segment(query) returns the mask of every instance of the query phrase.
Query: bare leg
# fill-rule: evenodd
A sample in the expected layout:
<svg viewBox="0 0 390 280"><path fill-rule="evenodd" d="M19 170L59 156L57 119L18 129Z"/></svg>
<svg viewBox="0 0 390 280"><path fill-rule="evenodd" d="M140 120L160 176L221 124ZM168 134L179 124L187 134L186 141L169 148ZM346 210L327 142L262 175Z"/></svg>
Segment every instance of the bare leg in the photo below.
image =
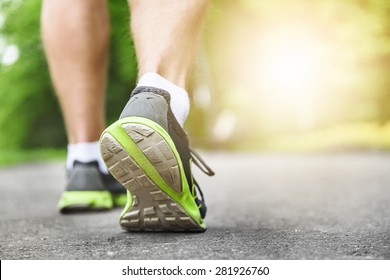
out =
<svg viewBox="0 0 390 280"><path fill-rule="evenodd" d="M208 0L166 0L162 1L154 0L129 0L132 15L131 18L131 27L136 50L139 68L139 77L146 73L151 72L157 73L166 79L178 86L185 88L186 81L197 45L198 39L200 35L206 12Z"/></svg>
<svg viewBox="0 0 390 280"><path fill-rule="evenodd" d="M90 142L97 141L105 125L104 120L104 94L106 83L106 72L108 57L109 24L106 0L45 0L42 12L42 35L53 83L61 105L67 130L69 143Z"/></svg>

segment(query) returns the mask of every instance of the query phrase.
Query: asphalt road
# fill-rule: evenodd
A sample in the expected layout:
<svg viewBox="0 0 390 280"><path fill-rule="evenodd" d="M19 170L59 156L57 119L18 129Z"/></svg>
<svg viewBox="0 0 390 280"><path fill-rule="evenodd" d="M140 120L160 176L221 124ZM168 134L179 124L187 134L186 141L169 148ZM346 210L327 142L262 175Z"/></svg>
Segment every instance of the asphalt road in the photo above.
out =
<svg viewBox="0 0 390 280"><path fill-rule="evenodd" d="M198 172L196 176L204 191L209 210L206 220L209 227L205 233L129 233L121 230L118 223L120 209L102 213L63 216L56 212L56 205L65 181L64 163L58 162L47 162L21 165L0 169L0 259L7 259L390 259L390 154L377 153L309 155L280 155L209 153L204 156L210 165L214 167L217 176L210 178Z"/></svg>

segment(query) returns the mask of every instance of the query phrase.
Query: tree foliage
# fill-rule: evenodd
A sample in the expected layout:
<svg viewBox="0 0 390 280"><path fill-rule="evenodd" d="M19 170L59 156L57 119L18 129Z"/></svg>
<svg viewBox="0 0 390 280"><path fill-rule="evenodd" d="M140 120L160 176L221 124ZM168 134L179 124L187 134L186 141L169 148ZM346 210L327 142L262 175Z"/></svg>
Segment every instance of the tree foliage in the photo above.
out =
<svg viewBox="0 0 390 280"><path fill-rule="evenodd" d="M58 104L51 82L40 36L40 13L42 1L38 0L20 1L0 1L0 10L5 20L0 30L0 39L7 45L16 45L19 51L19 59L11 65L0 64L0 148L25 148L48 147L63 147L66 143L66 138L64 126ZM136 78L136 65L134 51L129 33L129 16L127 4L125 0L119 1L110 1L109 7L111 16L111 40L108 93L106 105L108 122L111 122L118 117L121 109L127 100Z"/></svg>
<svg viewBox="0 0 390 280"><path fill-rule="evenodd" d="M324 129L342 123L370 122L374 125L386 123L390 118L390 15L390 0L302 0L292 1L284 0L266 1L250 0L236 1L214 0L211 8L206 26L202 65L196 69L196 75L202 84L199 91L193 83L194 90L191 112L187 127L196 143L225 147L233 147L248 142L252 147L291 132L302 133L301 118L307 110L314 117L308 129ZM66 143L65 131L57 100L51 83L40 37L40 18L41 0L0 0L0 60L7 46L17 46L20 56L15 63L8 65L0 63L0 149L16 148L63 147ZM295 32L308 31L315 48L324 46L329 68L321 78L322 83L305 95L312 103L299 111L293 103L296 96L292 95L277 99L275 92L264 87L264 78L258 72L267 57L262 53L265 46L275 39L272 34L292 33L291 40L283 43L288 46L293 45ZM136 80L137 68L133 44L129 34L129 14L126 0L109 1L111 32L109 79L107 90L107 124L116 120ZM282 75L279 82L284 83Z"/></svg>

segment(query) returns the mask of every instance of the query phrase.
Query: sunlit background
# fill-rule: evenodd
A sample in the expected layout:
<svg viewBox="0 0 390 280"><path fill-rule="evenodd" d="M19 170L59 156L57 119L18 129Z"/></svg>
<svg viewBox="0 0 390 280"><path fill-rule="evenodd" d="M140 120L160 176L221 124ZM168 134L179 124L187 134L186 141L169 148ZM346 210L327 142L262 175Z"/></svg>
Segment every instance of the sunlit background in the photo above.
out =
<svg viewBox="0 0 390 280"><path fill-rule="evenodd" d="M210 85L210 96L212 121L207 123L215 141L238 147L284 150L323 150L368 148L373 149L388 148L390 142L388 121L390 116L390 55L390 2L374 0L314 1L249 1L215 1L208 25L205 50L212 78L204 81Z"/></svg>
<svg viewBox="0 0 390 280"><path fill-rule="evenodd" d="M216 149L237 149L272 151L315 151L367 149L390 149L390 0L274 0L270 1L248 0L237 1L219 0L212 2L201 46L190 85L192 96L191 115L186 125L195 146ZM8 150L60 148L65 146L66 139L60 113L50 81L39 35L39 15L41 0L18 1L0 0L0 154L5 155ZM131 40L128 35L128 21L127 2L122 1L109 1L112 27L108 96L107 100L108 122L115 121L136 79L136 67Z"/></svg>

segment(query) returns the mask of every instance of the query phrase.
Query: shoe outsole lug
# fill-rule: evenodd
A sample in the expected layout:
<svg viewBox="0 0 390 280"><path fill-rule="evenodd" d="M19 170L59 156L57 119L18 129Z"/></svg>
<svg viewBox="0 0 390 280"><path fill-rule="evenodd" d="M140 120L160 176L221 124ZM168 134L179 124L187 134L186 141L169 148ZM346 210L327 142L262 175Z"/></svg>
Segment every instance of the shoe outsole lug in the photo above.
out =
<svg viewBox="0 0 390 280"><path fill-rule="evenodd" d="M131 208L121 217L120 224L123 229L130 231L190 231L197 232L205 230L190 217L178 203L157 186L153 182L115 138L109 132L105 132L102 136L101 141L101 152L104 160L110 171L115 178L130 191L133 196L133 203ZM177 192L181 190L181 179L177 161L173 153L168 144L161 135L149 127L139 124L128 123L122 126L129 136L137 145L147 158L153 165L165 181Z"/></svg>
<svg viewBox="0 0 390 280"><path fill-rule="evenodd" d="M154 166L167 183L177 192L182 192L182 184L178 164L173 152L162 136L151 128L140 124L123 124L123 128L142 151L148 159ZM142 138L142 142L138 140Z"/></svg>

